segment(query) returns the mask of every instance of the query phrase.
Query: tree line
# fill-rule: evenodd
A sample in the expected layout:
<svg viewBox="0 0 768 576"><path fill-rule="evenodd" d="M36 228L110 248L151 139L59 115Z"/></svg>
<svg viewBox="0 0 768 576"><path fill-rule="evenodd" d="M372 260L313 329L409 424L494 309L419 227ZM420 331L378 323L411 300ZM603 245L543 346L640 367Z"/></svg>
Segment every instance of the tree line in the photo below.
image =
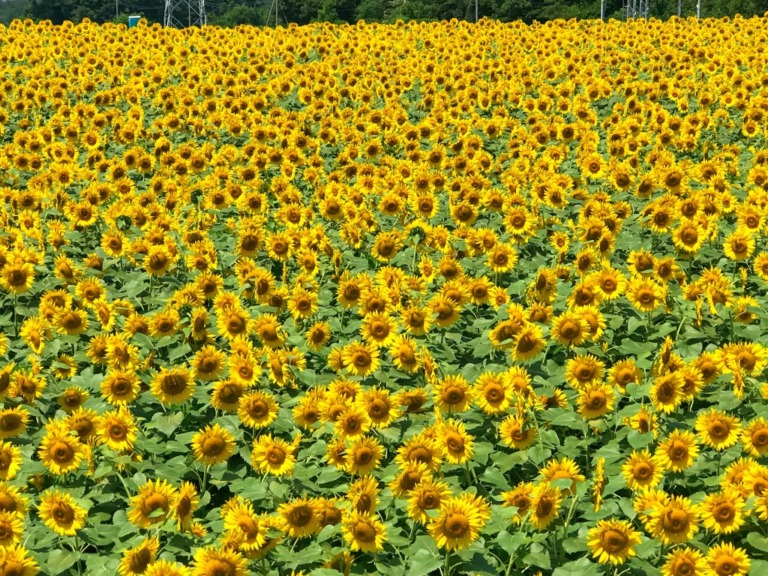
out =
<svg viewBox="0 0 768 576"><path fill-rule="evenodd" d="M316 21L347 22L353 23L361 19L368 21L393 22L399 19L436 20L460 19L474 20L476 15L505 21L520 20L527 22L564 18L599 18L601 0L206 0L208 23L220 26L285 24L289 22L304 24ZM0 22L7 23L16 18L31 18L35 20L50 20L57 24L67 20L76 22L88 18L97 22L117 21L126 22L129 14L141 15L151 22L162 22L165 1L158 0L0 0ZM768 0L701 0L702 17L721 17L739 14L748 17L768 13ZM695 15L697 0L650 0L650 17L667 18L681 12L683 16ZM605 13L607 18L623 18L622 0L605 0ZM178 13L176 18L184 23L186 14Z"/></svg>

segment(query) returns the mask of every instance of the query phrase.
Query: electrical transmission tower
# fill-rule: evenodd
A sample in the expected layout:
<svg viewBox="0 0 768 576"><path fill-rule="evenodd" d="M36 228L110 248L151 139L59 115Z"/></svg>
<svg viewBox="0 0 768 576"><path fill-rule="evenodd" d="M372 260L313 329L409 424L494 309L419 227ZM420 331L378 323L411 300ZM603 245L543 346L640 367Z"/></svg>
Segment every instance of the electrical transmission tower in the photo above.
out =
<svg viewBox="0 0 768 576"><path fill-rule="evenodd" d="M175 27L179 28L187 26L202 26L207 24L205 6L205 0L165 0L165 9L163 22L166 27Z"/></svg>
<svg viewBox="0 0 768 576"><path fill-rule="evenodd" d="M640 18L648 18L649 12L649 0L624 0L624 4L623 9L626 14L626 18L631 18L635 19Z"/></svg>

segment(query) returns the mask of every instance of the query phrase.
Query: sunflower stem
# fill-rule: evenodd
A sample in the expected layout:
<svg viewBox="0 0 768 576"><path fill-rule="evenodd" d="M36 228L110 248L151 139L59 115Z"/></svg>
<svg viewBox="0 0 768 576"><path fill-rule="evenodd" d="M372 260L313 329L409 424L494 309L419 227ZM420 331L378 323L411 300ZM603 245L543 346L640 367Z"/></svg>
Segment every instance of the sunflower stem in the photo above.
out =
<svg viewBox="0 0 768 576"><path fill-rule="evenodd" d="M206 493L206 492L208 481L210 466L206 466L204 470L202 486L201 491L201 495Z"/></svg>
<svg viewBox="0 0 768 576"><path fill-rule="evenodd" d="M443 566L442 576L450 576L450 550L446 548L445 553L444 568Z"/></svg>

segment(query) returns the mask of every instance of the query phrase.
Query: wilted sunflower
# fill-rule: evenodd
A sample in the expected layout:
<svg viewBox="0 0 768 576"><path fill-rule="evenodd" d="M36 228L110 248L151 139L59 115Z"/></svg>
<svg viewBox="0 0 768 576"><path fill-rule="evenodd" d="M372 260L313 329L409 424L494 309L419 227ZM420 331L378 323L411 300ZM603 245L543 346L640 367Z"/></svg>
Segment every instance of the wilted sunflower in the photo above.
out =
<svg viewBox="0 0 768 576"><path fill-rule="evenodd" d="M191 444L195 460L209 466L225 462L234 452L235 448L235 439L231 432L216 422L215 424L207 426L193 436Z"/></svg>
<svg viewBox="0 0 768 576"><path fill-rule="evenodd" d="M47 527L62 536L73 536L84 526L87 515L86 510L76 503L70 494L54 489L46 492L42 495L38 509L38 513Z"/></svg>

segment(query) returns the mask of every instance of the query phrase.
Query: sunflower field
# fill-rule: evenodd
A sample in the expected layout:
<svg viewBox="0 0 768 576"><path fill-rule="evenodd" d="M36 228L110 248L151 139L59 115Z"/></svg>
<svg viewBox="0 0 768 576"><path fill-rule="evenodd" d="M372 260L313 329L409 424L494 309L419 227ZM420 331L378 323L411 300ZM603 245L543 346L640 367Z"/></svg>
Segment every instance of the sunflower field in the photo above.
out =
<svg viewBox="0 0 768 576"><path fill-rule="evenodd" d="M303 575L759 576L768 573L768 250L768 17L760 18L523 23L458 22L184 29L19 21L0 31L0 575L185 576Z"/></svg>

